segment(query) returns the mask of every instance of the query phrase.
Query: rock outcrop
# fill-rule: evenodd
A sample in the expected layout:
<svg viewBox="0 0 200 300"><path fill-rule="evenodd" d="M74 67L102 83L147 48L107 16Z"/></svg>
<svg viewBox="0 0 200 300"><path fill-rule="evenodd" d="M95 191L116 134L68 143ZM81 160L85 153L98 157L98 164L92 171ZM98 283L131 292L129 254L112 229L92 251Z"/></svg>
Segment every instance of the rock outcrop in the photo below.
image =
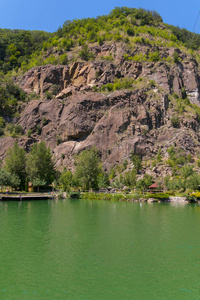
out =
<svg viewBox="0 0 200 300"><path fill-rule="evenodd" d="M171 57L174 51L178 51L180 60L177 64L162 61L156 62L137 62L124 60L125 50L121 44L114 44L105 46L93 47L92 49L97 55L96 60L88 62L75 62L65 66L61 65L55 66L51 65L47 65L33 68L26 73L20 81L19 84L27 93L34 92L42 98L45 97L45 91L52 91L53 87L57 86L59 90L56 96L58 98L62 98L71 95L80 91L84 92L90 90L95 86L97 88L101 88L101 86L114 81L114 78L131 78L134 80L140 77L153 80L167 92L165 93L176 93L181 97L184 90L192 104L193 103L200 105L200 80L198 66L197 62L190 56L175 49L160 48L159 51L163 57ZM100 58L108 53L112 53L115 58L113 61L101 61ZM153 50L150 48L140 47L140 49L136 49L134 53L143 52L145 53Z"/></svg>
<svg viewBox="0 0 200 300"><path fill-rule="evenodd" d="M19 140L20 144L28 150L33 142L44 140L54 153L58 168L73 168L73 155L93 146L99 148L105 169L109 170L116 164L121 164L124 159L129 160L131 151L139 153L145 158L152 159L160 150L167 159L167 150L170 146L175 145L193 156L197 155L200 144L198 116L190 109L186 110L182 105L182 113L178 113L174 92L178 98L186 95L192 104L200 105L200 82L198 65L196 61L188 55L179 52L180 59L178 63L168 63L167 61L149 62L124 61L125 49L116 43L112 45L96 46L92 50L96 56L96 60L87 62L75 62L65 66L61 65L55 66L49 65L32 68L20 79L19 84L28 94L34 92L39 95L39 100L33 100L28 103L17 121L22 127L25 134L31 129L32 133L31 137L24 137ZM112 83L117 79L130 78L134 81L132 89L122 90L102 93L100 88L108 83ZM143 171L156 177L162 174L171 174L171 170L168 165L151 168L147 166L143 166ZM0 156L4 159L7 149L13 145L15 139L10 137L1 139ZM163 58L172 55L175 49L163 49ZM101 57L111 53L114 57L113 61L101 61ZM179 114L179 126L173 126L171 117ZM45 92L48 91L54 94L53 99L46 99ZM148 49L141 48L142 52Z"/></svg>

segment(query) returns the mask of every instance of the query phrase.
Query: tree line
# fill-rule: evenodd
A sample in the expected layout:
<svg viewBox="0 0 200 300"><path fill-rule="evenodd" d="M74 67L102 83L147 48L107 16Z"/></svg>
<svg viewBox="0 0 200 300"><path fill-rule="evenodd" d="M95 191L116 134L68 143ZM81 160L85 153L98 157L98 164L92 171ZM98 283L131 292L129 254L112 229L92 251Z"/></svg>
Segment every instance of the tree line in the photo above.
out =
<svg viewBox="0 0 200 300"><path fill-rule="evenodd" d="M25 150L19 146L16 141L13 148L9 149L6 157L4 166L1 167L0 172L0 186L10 186L13 188L19 187L22 190L24 190L27 183L29 180L33 186L42 186L51 184L55 178L56 173L55 169L55 165L50 149L46 147L46 143L42 142L38 144L37 143L33 144L29 153L27 155Z"/></svg>
<svg viewBox="0 0 200 300"><path fill-rule="evenodd" d="M122 41L128 43L131 37L140 35L140 28L147 31L147 33L153 36L162 36L168 40L175 39L180 42L185 46L196 50L200 44L200 35L188 31L171 25L165 25L164 29L159 28L159 23L163 22L162 17L155 11L146 10L141 8L140 9L124 7L116 7L107 15L99 16L95 18L88 18L73 20L67 20L55 33L49 33L42 31L36 31L14 30L0 29L0 68L5 74L14 69L16 72L20 68L23 72L37 65L50 64L67 64L68 60L66 52L75 46L80 46L84 47L86 43L91 43L98 42L100 46L105 41ZM53 49L53 54L46 56L47 49Z"/></svg>
<svg viewBox="0 0 200 300"><path fill-rule="evenodd" d="M104 170L101 160L100 152L94 147L88 150L87 149L74 156L74 173L73 171L65 169L60 173L55 167L55 162L51 152L44 142L33 144L29 153L28 153L15 142L13 148L9 149L4 163L0 169L0 186L9 186L22 190L26 189L27 182L31 182L34 187L45 186L49 186L54 182L55 186L64 191L69 191L72 189L80 189L85 190L105 188L112 184L113 187L120 188L126 186L133 188L136 184L140 189L140 186L144 186L148 187L153 181L152 176L146 175L143 180L136 180L137 175L141 168L141 158L138 154L130 153L131 160L134 166L131 170L127 171L126 170L128 162L124 161L122 165L118 166L118 170L121 174L118 178L114 169L111 169L109 173Z"/></svg>
<svg viewBox="0 0 200 300"><path fill-rule="evenodd" d="M27 182L31 182L34 187L49 186L53 183L59 190L68 191L76 189L87 190L93 189L96 190L110 186L121 189L126 187L131 189L136 188L139 190L147 189L154 181L152 176L144 173L142 179L138 179L138 174L142 175L142 158L139 154L132 152L130 154L131 167L128 161L124 160L121 165L117 165L108 172L104 170L100 152L95 148L87 149L74 156L74 170L67 170L65 167L61 173L55 167L55 162L51 152L44 142L33 144L29 153L26 153L24 149L19 147L17 141L12 148L8 150L4 165L0 167L0 186L8 186L22 190L26 189ZM170 157L166 162L171 168L173 172L173 177L168 176L164 177L162 181L157 181L162 185L164 184L165 188L172 191L176 190L197 189L200 184L200 177L191 164L191 159L190 155L186 156L181 149L175 149L173 145L167 151ZM156 161L160 161L162 157L158 153Z"/></svg>

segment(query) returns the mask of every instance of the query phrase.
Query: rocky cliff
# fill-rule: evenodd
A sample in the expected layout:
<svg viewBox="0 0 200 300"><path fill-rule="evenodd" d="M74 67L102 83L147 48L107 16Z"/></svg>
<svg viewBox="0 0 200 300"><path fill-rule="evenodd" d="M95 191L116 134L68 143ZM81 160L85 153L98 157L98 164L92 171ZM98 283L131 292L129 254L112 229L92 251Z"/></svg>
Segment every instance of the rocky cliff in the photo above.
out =
<svg viewBox="0 0 200 300"><path fill-rule="evenodd" d="M18 138L18 143L28 150L33 142L45 140L55 155L56 163L58 168L73 168L73 156L81 150L95 146L100 150L105 169L110 170L114 165L122 163L124 159L130 160L130 152L140 153L143 157L143 161L147 160L152 161L159 151L162 157L162 162L153 167L150 163L143 163L143 171L156 176L163 174L170 174L171 168L164 162L167 158L167 149L173 145L184 150L186 154L191 154L195 161L200 150L198 106L200 106L200 89L199 66L196 60L189 54L173 48L160 47L159 52L162 60L155 62L137 62L124 60L124 54L128 51L123 43L105 44L101 46L91 46L90 50L95 54L95 60L87 62L81 61L72 62L67 65L47 65L33 68L16 80L22 89L32 95L34 92L38 99L32 100L22 109L20 116L15 122L23 127L24 135ZM1 141L0 156L5 157L6 150L13 145L15 138L3 137ZM134 49L129 55L133 55L138 52L146 53L153 48L145 45ZM163 59L172 56L177 51L179 59L177 63ZM111 85L115 82L123 83L125 79L130 83L128 88ZM113 59L109 60L102 59L110 55ZM171 119L176 118L176 125ZM28 129L32 133L27 136Z"/></svg>

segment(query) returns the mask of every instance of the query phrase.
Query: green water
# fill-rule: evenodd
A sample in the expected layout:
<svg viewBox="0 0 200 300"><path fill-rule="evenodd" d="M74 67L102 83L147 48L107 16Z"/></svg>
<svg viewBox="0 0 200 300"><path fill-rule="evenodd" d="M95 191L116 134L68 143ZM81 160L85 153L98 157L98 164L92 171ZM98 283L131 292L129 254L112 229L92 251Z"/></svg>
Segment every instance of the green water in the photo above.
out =
<svg viewBox="0 0 200 300"><path fill-rule="evenodd" d="M0 300L65 299L97 300L130 299L200 299L200 207L193 205L147 204L116 202L76 200L60 200L56 201L44 201L0 203Z"/></svg>

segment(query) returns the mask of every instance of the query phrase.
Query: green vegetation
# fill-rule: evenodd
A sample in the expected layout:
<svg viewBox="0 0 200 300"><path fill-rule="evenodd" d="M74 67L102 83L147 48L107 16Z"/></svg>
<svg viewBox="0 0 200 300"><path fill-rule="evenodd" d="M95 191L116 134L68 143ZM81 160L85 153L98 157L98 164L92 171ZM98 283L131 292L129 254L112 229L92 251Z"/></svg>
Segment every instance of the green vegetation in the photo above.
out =
<svg viewBox="0 0 200 300"><path fill-rule="evenodd" d="M26 181L29 180L34 186L38 186L48 185L52 183L55 178L55 171L54 164L51 153L49 148L47 148L44 142L39 143L32 146L31 150L27 155L23 148L19 147L18 143L16 141L13 148L9 149L5 160L5 164L4 168L0 168L0 175L3 178L3 173L5 176L5 178L0 181L1 186L2 185L15 187L19 187L20 189L24 189Z"/></svg>
<svg viewBox="0 0 200 300"><path fill-rule="evenodd" d="M151 175L145 174L143 178L143 179L138 180L136 184L136 187L141 190L144 189L148 189L150 185L151 186L153 183L153 177Z"/></svg>
<svg viewBox="0 0 200 300"><path fill-rule="evenodd" d="M130 153L131 157L131 160L137 172L141 169L142 165L142 162L141 155L140 155L136 153L132 152Z"/></svg>
<svg viewBox="0 0 200 300"><path fill-rule="evenodd" d="M26 171L28 179L32 182L37 181L36 185L34 186L42 185L37 183L39 182L38 181L45 184L43 185L48 185L53 182L53 181L55 177L55 170L51 152L49 148L47 148L44 142L37 144L36 143L32 146L31 150L27 156L26 167Z"/></svg>
<svg viewBox="0 0 200 300"><path fill-rule="evenodd" d="M78 183L83 189L87 190L91 188L97 189L98 187L98 178L102 172L102 171L100 163L100 159L98 155L98 151L94 148L93 147L90 151L86 150L85 150L79 154L76 158L76 162L75 163L76 166L75 177Z"/></svg>
<svg viewBox="0 0 200 300"><path fill-rule="evenodd" d="M200 184L200 175L195 171L191 161L191 156L186 156L182 149L173 146L168 149L169 158L167 163L170 164L173 171L174 177L166 176L160 186L159 191L164 186L168 193L160 193L153 194L147 193L149 186L154 182L152 176L147 174L143 175L142 179L139 179L137 174L141 172L142 162L141 156L133 152L129 154L133 165L130 170L129 162L125 159L122 165L118 165L110 171L110 175L103 170L99 153L95 148L89 150L85 150L76 156L75 161L75 168L74 172L64 169L62 173L58 174L55 169L54 164L50 150L46 146L44 142L37 144L33 144L30 152L27 155L24 150L18 146L17 141L13 147L8 151L4 167L0 167L0 186L9 186L16 188L24 189L27 182L30 181L34 187L38 187L38 191L40 186L49 186L53 181L60 190L68 192L69 196L72 192L79 193L79 189L86 191L91 189L98 190L102 188L107 188L110 186L115 189L114 191L123 189L123 193L100 193L96 194L92 193L84 193L81 198L86 199L122 200L122 201L138 199L142 197L147 198L153 198L156 200L164 200L168 199L169 195L175 192L186 193L187 196L191 190L197 190ZM163 161L160 150L157 156L160 159L154 160L158 162ZM130 191L136 188L137 192ZM129 164L129 171L127 169Z"/></svg>
<svg viewBox="0 0 200 300"><path fill-rule="evenodd" d="M102 85L101 90L102 91L107 91L109 92L117 90L126 89L130 89L132 88L133 80L134 79L128 78L119 78L121 79L115 78L114 81L114 83L109 83L105 85Z"/></svg>
<svg viewBox="0 0 200 300"><path fill-rule="evenodd" d="M70 190L73 185L73 175L71 171L64 170L61 174L59 180L61 187L62 190L65 191L70 191Z"/></svg>
<svg viewBox="0 0 200 300"><path fill-rule="evenodd" d="M184 28L182 29L177 26L169 25L167 25L167 26L176 37L179 41L180 41L187 47L193 49L198 49L200 46L200 35L189 31Z"/></svg>
<svg viewBox="0 0 200 300"><path fill-rule="evenodd" d="M87 45L84 45L83 49L81 50L79 54L82 59L87 61L92 58L94 57L93 53L89 51L89 49Z"/></svg>
<svg viewBox="0 0 200 300"><path fill-rule="evenodd" d="M7 116L12 117L16 113L19 103L27 100L27 96L25 92L23 90L13 83L9 76L4 76L2 72L0 72L0 115L5 117ZM2 118L0 126L2 127Z"/></svg>
<svg viewBox="0 0 200 300"><path fill-rule="evenodd" d="M68 56L66 52L81 46L80 52L77 52L79 57L86 61L91 59L95 56L89 49L88 44L95 43L101 45L106 41L121 41L130 45L138 44L155 46L178 47L183 45L196 50L200 44L200 38L198 34L194 34L184 29L169 25L164 25L164 28L160 28L159 25L163 21L161 16L156 11L148 11L144 9L140 9L124 7L117 7L111 11L108 15L100 16L96 18L88 18L72 21L68 20L64 22L63 26L53 33L48 33L41 31L10 30L4 29L0 29L0 69L5 73L15 70L16 72L20 68L23 72L35 66L49 64L68 64ZM143 54L137 54L133 56L125 57L125 59L138 61L139 60L157 61L161 59L158 50L151 52L147 56ZM173 54L173 60L176 64L179 59L176 52ZM105 60L113 60L111 53L109 56L104 57ZM51 54L46 55L49 49ZM148 36L152 36L151 40Z"/></svg>
<svg viewBox="0 0 200 300"><path fill-rule="evenodd" d="M173 114L170 120L173 127L175 128L179 128L180 127L180 123L179 118L177 115Z"/></svg>
<svg viewBox="0 0 200 300"><path fill-rule="evenodd" d="M5 160L5 170L9 172L9 173L13 175L18 179L19 179L20 187L23 188L25 184L26 176L26 168L25 170L26 162L26 157L25 150L19 147L17 142L16 141L13 147L13 148L8 150L6 159Z"/></svg>
<svg viewBox="0 0 200 300"><path fill-rule="evenodd" d="M200 35L194 34L184 29L164 24L160 15L154 11L123 7L117 7L106 16L79 20L67 21L53 34L40 31L8 30L0 30L0 136L9 136L17 138L25 133L20 125L15 124L19 116L18 108L23 109L25 102L35 97L34 93L28 98L25 92L16 85L17 79L26 71L33 67L48 64L65 64L79 60L89 61L94 59L98 50L98 44L103 45L106 41L106 47L116 41L124 52L122 60L127 66L131 65L131 61L138 62L153 62L166 61L166 67L172 64L175 69L185 59L181 52L190 53L192 58L198 55L194 50L200 46ZM129 190L135 188L139 191L146 189L154 182L152 176L143 173L144 162L139 154L131 152L129 158L120 165L113 166L109 174L103 170L99 152L93 147L90 151L85 150L75 157L75 172L64 169L62 173L57 176L59 187L64 191L70 192L72 188L87 190L106 188L109 184L112 188ZM51 153L44 143L34 144L28 155L15 143L14 147L8 151L5 166L1 167L0 179L3 185L7 182L9 186L24 188L26 180L31 181L34 186L42 186L51 184L56 176L54 165ZM191 157L175 145L168 148L168 159L162 157L161 149L152 158L149 164L152 168L160 164L164 164L172 169L172 176L164 179L166 190L173 191L179 190L184 192L188 189L197 189L200 182L198 173L199 161L192 162ZM144 98L147 103L153 97L160 102L155 90L163 91L155 81L142 78L136 79L119 77L124 75L116 72L114 80L101 86L97 83L92 87L93 91L111 92L123 89L139 89L143 88ZM173 109L170 118L171 125L177 129L184 126L184 118L187 113L193 113L195 121L200 122L200 108L195 104L191 104L187 97L186 88L182 87L179 95L172 92L169 96L169 107ZM104 56L98 55L96 59L104 65L114 65L118 58L113 49L105 52ZM34 130L28 129L26 134L30 139L36 132L39 136L42 130L41 126L46 126L49 122L48 117L43 117L42 124L37 126ZM59 93L60 89L59 85L54 85L45 93L46 99L52 99ZM140 130L143 137L148 134L148 126L142 124ZM170 47L177 48L170 58L167 53ZM55 140L58 146L62 141L61 136L57 135ZM95 76L96 80L101 76L102 71L97 71ZM152 108L150 103L149 114ZM62 160L66 159L63 153ZM107 155L111 154L110 148Z"/></svg>
<svg viewBox="0 0 200 300"><path fill-rule="evenodd" d="M124 55L124 59L128 61L133 61L138 62L138 61L142 62L143 61L156 62L160 60L161 60L161 58L158 50L154 52L149 52L148 55L142 53L138 54L133 55L135 56L130 56L127 54Z"/></svg>
<svg viewBox="0 0 200 300"><path fill-rule="evenodd" d="M169 198L169 194L165 193L158 193L154 194L148 193L150 194L146 194L145 197L146 198L155 198L157 200L165 200Z"/></svg>
<svg viewBox="0 0 200 300"><path fill-rule="evenodd" d="M20 67L25 66L33 53L38 53L42 48L43 43L49 39L53 34L41 31L32 31L18 30L0 29L0 70L6 73L14 68L16 70Z"/></svg>

